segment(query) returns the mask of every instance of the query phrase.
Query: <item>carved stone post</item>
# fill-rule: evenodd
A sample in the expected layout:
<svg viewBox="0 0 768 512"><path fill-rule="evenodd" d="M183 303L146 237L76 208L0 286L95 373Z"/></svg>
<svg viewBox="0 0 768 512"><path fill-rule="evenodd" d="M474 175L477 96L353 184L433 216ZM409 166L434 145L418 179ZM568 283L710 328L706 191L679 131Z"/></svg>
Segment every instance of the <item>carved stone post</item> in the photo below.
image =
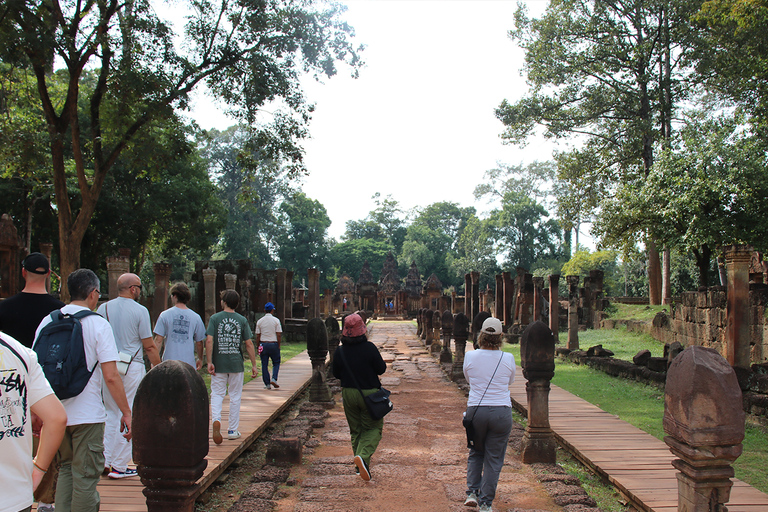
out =
<svg viewBox="0 0 768 512"><path fill-rule="evenodd" d="M51 256L53 247L53 243L40 243L40 252L45 255L48 260L49 264L50 269ZM51 288L50 273L46 279L46 289L50 294Z"/></svg>
<svg viewBox="0 0 768 512"><path fill-rule="evenodd" d="M749 267L753 250L751 246L741 245L732 245L725 250L727 278L727 316L725 357L731 366L742 368L750 368L750 331L749 320L750 310L749 287Z"/></svg>
<svg viewBox="0 0 768 512"><path fill-rule="evenodd" d="M494 307L494 316L502 320L503 323L504 315L504 304L503 281L503 276L500 274L495 275Z"/></svg>
<svg viewBox="0 0 768 512"><path fill-rule="evenodd" d="M308 304L308 318L315 318L320 316L320 271L316 268L311 268L307 270L308 274L308 296L307 300Z"/></svg>
<svg viewBox="0 0 768 512"><path fill-rule="evenodd" d="M331 366L333 362L335 352L340 343L341 331L338 320L332 316L328 316L325 321L328 343L329 361L328 378L332 378L332 370Z"/></svg>
<svg viewBox="0 0 768 512"><path fill-rule="evenodd" d="M479 272L475 271L470 272L471 286L471 314L468 318L475 318L480 311L479 281Z"/></svg>
<svg viewBox="0 0 768 512"><path fill-rule="evenodd" d="M532 279L534 290L534 295L533 302L534 300L533 311L533 321L538 321L542 319L543 299L543 291L544 277L533 277Z"/></svg>
<svg viewBox="0 0 768 512"><path fill-rule="evenodd" d="M442 314L441 321L443 345L440 355L440 363L452 363L451 344L451 340L453 329L453 315L450 310L446 309Z"/></svg>
<svg viewBox="0 0 768 512"><path fill-rule="evenodd" d="M278 268L275 272L275 298L274 303L275 307L275 311L274 315L279 319L282 325L285 325L285 318L291 313L286 311L285 307L286 299L285 301L286 276L287 270L283 268Z"/></svg>
<svg viewBox="0 0 768 512"><path fill-rule="evenodd" d="M431 309L427 309L424 314L425 326L426 331L425 342L426 346L428 347L432 344L434 335L433 318L434 313Z"/></svg>
<svg viewBox="0 0 768 512"><path fill-rule="evenodd" d="M578 300L579 302L578 292L579 276L575 275L570 276L566 276L566 281L568 285L569 295L568 324L568 343L567 348L570 350L579 350L578 327Z"/></svg>
<svg viewBox="0 0 768 512"><path fill-rule="evenodd" d="M285 317L288 318L292 318L293 314L292 308L293 302L293 288L292 284L293 282L294 272L290 270L287 270L285 276L286 276L284 284L285 287L284 292L284 299L285 303L284 307ZM284 320L280 320L284 323L282 324L285 325Z"/></svg>
<svg viewBox="0 0 768 512"><path fill-rule="evenodd" d="M162 363L151 370L140 383L133 405L133 459L136 463L139 476L145 487L144 492L148 512L194 512L194 496L198 490L197 480L202 476L207 464L206 456L209 450L209 409L208 394L203 380L193 367L184 362L169 360Z"/></svg>
<svg viewBox="0 0 768 512"><path fill-rule="evenodd" d="M464 304L464 314L469 318L473 318L472 313L471 305L472 287L471 275L469 274L465 274L464 285L465 283Z"/></svg>
<svg viewBox="0 0 768 512"><path fill-rule="evenodd" d="M431 353L436 353L440 352L442 347L440 334L441 328L441 319L442 315L440 311L433 311L433 318L432 322L433 328L432 343L430 347Z"/></svg>
<svg viewBox="0 0 768 512"><path fill-rule="evenodd" d="M734 471L730 464L742 453L742 443L744 436L745 415L742 406L742 395L735 372L725 359L714 350L699 346L690 346L674 359L668 370L665 391L665 409L663 423L666 434L664 440L674 455L680 458L673 461L673 465L678 471L678 512L726 512L725 504L729 501Z"/></svg>
<svg viewBox="0 0 768 512"><path fill-rule="evenodd" d="M503 284L503 317L498 317L503 320L503 325L509 328L513 323L513 315L514 295L515 287L510 272L502 272Z"/></svg>
<svg viewBox="0 0 768 512"><path fill-rule="evenodd" d="M153 266L155 281L154 286L155 288L152 307L152 317L153 323L158 318L161 312L168 308L169 304L169 283L172 266L168 263L161 262L159 263L154 263Z"/></svg>
<svg viewBox="0 0 768 512"><path fill-rule="evenodd" d="M118 296L117 285L117 281L120 276L121 275L130 271L130 258L120 255L107 258L108 286L108 296L110 300L115 298Z"/></svg>
<svg viewBox="0 0 768 512"><path fill-rule="evenodd" d="M417 330L416 334L418 338L422 338L423 326L423 308L419 308L417 312Z"/></svg>
<svg viewBox="0 0 768 512"><path fill-rule="evenodd" d="M328 352L328 337L325 324L322 319L315 317L308 322L306 334L307 340L307 349L312 365L312 374L309 392L309 401L314 402L332 403L332 394L326 380L326 359Z"/></svg>
<svg viewBox="0 0 768 512"><path fill-rule="evenodd" d="M557 274L549 276L550 293L549 297L550 307L549 326L553 333L554 339L556 344L559 343L559 320L560 314L559 291L559 281L561 276Z"/></svg>
<svg viewBox="0 0 768 512"><path fill-rule="evenodd" d="M466 343L469 336L469 329L470 323L468 317L463 313L459 313L455 315L453 322L453 332L455 347L455 356L451 372L451 378L453 381L464 380L463 371L463 362L465 353Z"/></svg>
<svg viewBox="0 0 768 512"><path fill-rule="evenodd" d="M224 277L225 283L225 289L237 290L237 274L225 273Z"/></svg>
<svg viewBox="0 0 768 512"><path fill-rule="evenodd" d="M205 322L206 326L211 316L216 313L217 307L216 282L217 270L213 268L202 269L202 273L204 282L205 298L204 297L205 306Z"/></svg>
<svg viewBox="0 0 768 512"><path fill-rule="evenodd" d="M557 444L549 423L548 399L550 390L550 382L554 374L555 365L554 360L555 346L553 334L547 325L539 320L530 324L523 332L521 342L521 363L524 375L527 380L526 386L528 405L528 423L522 441L522 463L555 463Z"/></svg>

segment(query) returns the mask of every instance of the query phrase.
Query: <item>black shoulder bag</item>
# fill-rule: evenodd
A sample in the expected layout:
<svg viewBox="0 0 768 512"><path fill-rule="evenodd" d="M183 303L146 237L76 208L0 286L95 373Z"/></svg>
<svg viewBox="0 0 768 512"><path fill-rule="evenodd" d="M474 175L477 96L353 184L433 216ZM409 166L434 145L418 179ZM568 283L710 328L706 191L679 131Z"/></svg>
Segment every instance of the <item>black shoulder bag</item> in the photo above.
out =
<svg viewBox="0 0 768 512"><path fill-rule="evenodd" d="M341 360L347 369L358 390L363 398L370 415L375 420L381 419L393 409L393 405L390 399L390 391L382 387L377 391L367 396L363 395L362 390L359 385L354 374L345 360L342 347L338 347L333 356L341 355Z"/></svg>
<svg viewBox="0 0 768 512"><path fill-rule="evenodd" d="M473 422L474 417L477 411L477 407L479 407L493 379L503 357L503 353L502 351L501 356L485 390L484 391L478 404L475 409L471 418L470 418L465 415L463 418L462 423L466 431L467 441L467 448L475 448L475 434Z"/></svg>

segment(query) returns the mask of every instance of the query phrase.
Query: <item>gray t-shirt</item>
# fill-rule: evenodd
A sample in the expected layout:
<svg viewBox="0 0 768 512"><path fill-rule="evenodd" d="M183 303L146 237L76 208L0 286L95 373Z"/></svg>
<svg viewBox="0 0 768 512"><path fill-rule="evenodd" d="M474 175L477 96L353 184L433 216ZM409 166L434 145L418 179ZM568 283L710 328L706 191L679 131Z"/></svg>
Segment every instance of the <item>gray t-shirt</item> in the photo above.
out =
<svg viewBox="0 0 768 512"><path fill-rule="evenodd" d="M195 342L206 340L206 332L204 324L200 316L192 310L180 308L175 306L164 311L160 314L154 329L154 333L165 338L163 360L177 360L185 362L195 367L195 355L194 350Z"/></svg>
<svg viewBox="0 0 768 512"><path fill-rule="evenodd" d="M118 297L101 305L97 311L100 315L107 319L112 327L118 351L132 355L136 362L143 363L142 339L153 337L148 309L132 299L124 297Z"/></svg>

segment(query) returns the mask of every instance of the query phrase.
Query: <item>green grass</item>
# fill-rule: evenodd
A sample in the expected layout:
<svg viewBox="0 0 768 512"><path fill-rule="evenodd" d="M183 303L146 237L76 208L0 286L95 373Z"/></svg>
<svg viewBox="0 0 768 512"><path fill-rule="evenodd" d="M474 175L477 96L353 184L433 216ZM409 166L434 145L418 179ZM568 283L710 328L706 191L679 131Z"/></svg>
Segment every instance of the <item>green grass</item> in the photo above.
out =
<svg viewBox="0 0 768 512"><path fill-rule="evenodd" d="M655 387L624 379L612 377L586 366L571 363L556 359L555 374L552 383L597 406L661 440L665 437L662 424L664 409L664 391ZM764 492L768 492L768 474L764 468L768 466L768 432L764 427L747 424L742 454L733 465L736 477ZM618 358L630 360L640 348L648 348L655 355L662 355L659 351L660 343L644 335L618 329L614 330L592 330L579 333L580 346L584 348L599 344L615 352ZM513 353L519 365L520 359L520 345L506 345L503 350ZM627 357L619 354L632 354Z"/></svg>
<svg viewBox="0 0 768 512"><path fill-rule="evenodd" d="M611 319L619 319L643 321L651 321L659 311L664 311L669 312L669 305L638 305L615 303L611 303L610 307L606 311Z"/></svg>

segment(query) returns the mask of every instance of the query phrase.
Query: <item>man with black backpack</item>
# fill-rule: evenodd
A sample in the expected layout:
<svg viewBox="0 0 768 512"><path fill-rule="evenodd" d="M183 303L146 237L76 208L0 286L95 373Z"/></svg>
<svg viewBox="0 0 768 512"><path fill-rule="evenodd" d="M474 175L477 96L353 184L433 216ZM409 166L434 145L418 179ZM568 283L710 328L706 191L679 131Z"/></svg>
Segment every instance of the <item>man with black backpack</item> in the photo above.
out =
<svg viewBox="0 0 768 512"><path fill-rule="evenodd" d="M65 408L68 419L64 438L59 449L60 472L56 491L55 508L57 512L94 512L99 510L100 499L97 487L104 464L103 441L106 412L102 399L102 382L122 412L123 435L127 441L131 439L131 412L117 367L118 354L111 326L105 319L91 312L99 304L100 282L95 273L88 269L78 269L69 275L67 281L71 302L60 310L44 318L37 330L34 349L49 381L60 380L58 384L50 382ZM84 377L56 379L56 368L66 365L66 361L55 364L56 348L62 344L67 344L70 356L77 360L78 348L84 353L84 370L80 366L72 369L73 373ZM64 332L68 329L72 335L57 341L54 327L62 327ZM81 392L76 390L84 382Z"/></svg>

